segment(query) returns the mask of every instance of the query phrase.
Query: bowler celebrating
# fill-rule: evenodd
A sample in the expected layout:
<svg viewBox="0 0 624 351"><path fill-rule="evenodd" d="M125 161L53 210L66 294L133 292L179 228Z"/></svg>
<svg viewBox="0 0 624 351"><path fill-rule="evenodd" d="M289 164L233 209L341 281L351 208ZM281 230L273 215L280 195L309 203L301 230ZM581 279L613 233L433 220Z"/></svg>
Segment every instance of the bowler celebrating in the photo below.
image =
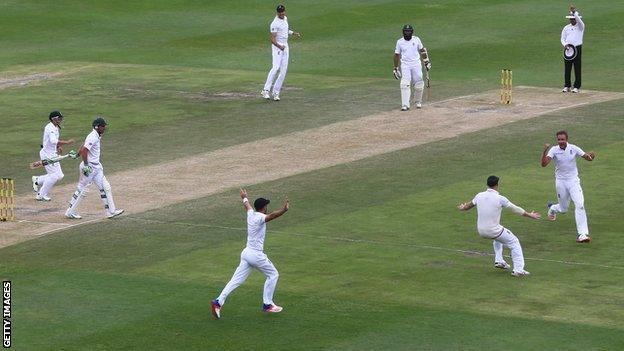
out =
<svg viewBox="0 0 624 351"><path fill-rule="evenodd" d="M549 164L551 160L555 160L555 182L557 195L559 203L554 204L548 203L548 219L555 221L557 213L566 213L571 199L574 203L575 207L575 217L577 229L577 237L576 241L579 243L588 243L591 241L588 228L586 211L584 207L584 197L580 182L576 161L576 157L581 157L588 161L593 161L595 158L595 152L586 153L576 145L568 143L568 136L567 132L562 130L556 133L556 136L558 145L552 147L546 143L542 155L541 166L545 167Z"/></svg>
<svg viewBox="0 0 624 351"><path fill-rule="evenodd" d="M284 201L282 208L267 214L269 200L263 198L259 198L254 201L254 210L249 202L246 190L240 189L240 195L245 209L247 213L247 244L240 254L241 260L231 279L224 288L219 297L211 302L212 315L217 319L221 318L220 311L228 296L232 292L245 281L251 272L252 268L259 270L266 276L263 295L263 311L269 313L277 313L281 312L283 308L274 303L273 298L279 275L277 270L263 250L266 233L266 223L281 216L289 210L289 202L287 198Z"/></svg>
<svg viewBox="0 0 624 351"><path fill-rule="evenodd" d="M267 100L271 99L270 93L272 89L273 101L280 101L279 95L287 72L289 56L289 52L288 39L289 35L294 35L300 38L300 33L290 30L284 6L279 4L276 9L277 15L270 25L272 56L272 67L269 73L261 95ZM274 78L277 74L277 79Z"/></svg>
<svg viewBox="0 0 624 351"><path fill-rule="evenodd" d="M499 178L493 175L487 178L487 184L488 188L483 192L477 194L472 201L460 204L458 208L464 212L476 206L478 215L477 223L477 227L479 235L485 238L492 239L495 257L494 262L494 268L506 269L510 268L509 264L503 259L503 246L510 248L513 265L512 275L518 277L529 275L530 273L524 269L524 259L522 249L518 238L509 230L500 225L500 219L502 208L508 208L513 212L522 216L536 219L540 219L540 214L536 212L528 212L512 203L505 197L498 193L499 183Z"/></svg>

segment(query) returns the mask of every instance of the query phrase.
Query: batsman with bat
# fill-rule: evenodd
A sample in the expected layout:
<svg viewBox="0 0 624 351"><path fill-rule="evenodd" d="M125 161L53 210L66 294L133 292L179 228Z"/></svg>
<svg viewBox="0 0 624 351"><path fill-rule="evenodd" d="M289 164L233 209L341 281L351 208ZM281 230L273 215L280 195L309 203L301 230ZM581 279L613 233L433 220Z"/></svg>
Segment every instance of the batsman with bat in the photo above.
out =
<svg viewBox="0 0 624 351"><path fill-rule="evenodd" d="M86 138L84 143L79 150L78 153L82 159L79 167L80 171L80 176L77 188L70 201L70 206L65 213L65 217L72 219L81 219L82 217L76 211L80 202L84 197L86 189L92 182L100 189L100 196L104 205L108 218L113 218L123 213L124 209L116 209L112 194L112 190L110 184L104 175L103 168L100 162L100 140L106 129L107 123L103 118L99 117L92 122L93 130Z"/></svg>
<svg viewBox="0 0 624 351"><path fill-rule="evenodd" d="M62 146L75 143L73 139L65 140L60 139L61 124L64 118L60 111L52 111L49 115L50 122L44 127L43 139L39 155L41 160L51 160L59 158L59 153L62 152ZM39 176L32 176L32 181L33 191L37 194L35 198L38 201L52 201L48 195L53 186L64 177L61 167L59 162L42 162L47 174Z"/></svg>
<svg viewBox="0 0 624 351"><path fill-rule="evenodd" d="M427 83L429 86L428 77L428 72L431 68L431 64L427 50L423 45L419 37L413 35L414 30L410 24L406 24L403 28L403 37L397 40L394 57L394 65L393 74L396 80L400 80L401 98L402 104L401 111L406 111L410 109L411 91L411 86L414 85L414 97L417 108L421 108L424 84L422 70L423 63L427 72Z"/></svg>

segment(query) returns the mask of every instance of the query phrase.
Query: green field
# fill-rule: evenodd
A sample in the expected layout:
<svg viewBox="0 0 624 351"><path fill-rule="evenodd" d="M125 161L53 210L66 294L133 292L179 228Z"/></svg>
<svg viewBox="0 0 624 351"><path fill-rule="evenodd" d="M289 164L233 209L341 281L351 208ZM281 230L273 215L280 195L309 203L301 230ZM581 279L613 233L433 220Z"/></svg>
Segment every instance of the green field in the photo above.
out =
<svg viewBox="0 0 624 351"><path fill-rule="evenodd" d="M285 312L269 316L261 312L263 276L257 271L229 297L218 322L210 316L210 304L233 274L246 239L245 218L237 188L156 210L80 226L0 249L0 276L13 282L13 347L20 350L624 350L624 274L622 229L624 214L621 202L624 143L624 99L560 111L544 116L260 184L249 174L250 197L269 196L275 209L285 194L291 199L291 212L269 224L265 250L281 274L275 299ZM280 103L268 103L258 97L270 65L268 26L273 16L275 3L252 1L48 1L6 0L0 12L0 80L44 72L50 78L0 89L0 176L16 178L19 195L29 194L31 171L24 166L36 159L42 131L50 111L58 108L66 115L63 136L83 140L95 115L104 115L110 124L101 146L107 174L397 109L401 105L398 85L391 75L394 44L404 23L411 23L432 56L432 100L439 100L498 88L499 69L510 66L514 72L514 84L561 88L563 71L559 38L568 4L539 1L411 1L291 1L286 3L290 25L304 36L291 42L291 63ZM522 207L543 212L547 201L555 198L552 165L543 170L538 163L544 142L554 143L554 131L568 129L571 142L597 153L596 162L579 162L593 243L576 245L573 211L553 221L533 221L506 213L502 222L521 239L530 276L520 280L492 267L491 242L476 235L476 212L460 213L455 206L483 190L488 174L501 176L501 192ZM575 2L587 24L583 54L583 90L624 91L624 78L619 69L624 2L602 1ZM156 199L176 190L177 179L171 179L170 189L146 189ZM62 184L76 183L76 170L66 165ZM57 194L60 202L70 194Z"/></svg>

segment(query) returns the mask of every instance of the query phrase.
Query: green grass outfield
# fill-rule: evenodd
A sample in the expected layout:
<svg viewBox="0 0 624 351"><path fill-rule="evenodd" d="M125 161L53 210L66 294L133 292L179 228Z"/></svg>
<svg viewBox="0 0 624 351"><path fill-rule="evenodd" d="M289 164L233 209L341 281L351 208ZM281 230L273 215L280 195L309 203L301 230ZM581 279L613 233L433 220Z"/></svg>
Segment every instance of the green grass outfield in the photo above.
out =
<svg viewBox="0 0 624 351"><path fill-rule="evenodd" d="M320 350L624 350L624 242L622 238L621 176L623 168L624 101L618 100L550 115L249 187L251 196L267 195L277 204L284 193L291 198L291 211L268 226L266 251L281 273L275 300L286 308L282 314L264 315L261 311L262 274L256 272L229 298L220 321L211 320L209 304L232 275L245 242L244 215L236 189L162 209L71 229L0 250L0 276L13 281L13 348L17 350ZM398 108L398 85L390 76L394 43L404 22L412 23L432 55L433 100L498 88L499 68L512 67L516 84L559 87L563 76L559 38L567 5L537 1L411 2L367 1L286 2L290 24L304 36L291 44L291 64L280 104L268 104L257 97L270 64L267 28L276 5L268 2L172 1L6 1L0 14L0 70L6 78L37 72L65 72L59 77L0 91L0 175L15 177L20 195L29 190L27 163L36 159L42 130L50 110L57 108L67 115L63 136L84 139L94 115L103 114L111 123L103 142L104 164L110 173ZM546 201L554 198L553 170L538 167L543 142L553 142L554 131L566 127L574 144L597 152L597 161L580 163L593 244L576 245L573 214L562 215L555 223L503 214L503 223L521 239L531 277L519 280L492 268L491 243L475 234L476 212L460 213L454 206L482 190L488 174L501 175L501 192L522 207L543 211ZM624 3L587 1L576 3L586 21L583 88L622 92L624 79L615 65L624 53L619 44ZM66 163L64 184L76 182L75 168ZM174 190L176 179L171 179L172 189L153 189L155 198ZM222 92L241 94L241 98L219 98Z"/></svg>

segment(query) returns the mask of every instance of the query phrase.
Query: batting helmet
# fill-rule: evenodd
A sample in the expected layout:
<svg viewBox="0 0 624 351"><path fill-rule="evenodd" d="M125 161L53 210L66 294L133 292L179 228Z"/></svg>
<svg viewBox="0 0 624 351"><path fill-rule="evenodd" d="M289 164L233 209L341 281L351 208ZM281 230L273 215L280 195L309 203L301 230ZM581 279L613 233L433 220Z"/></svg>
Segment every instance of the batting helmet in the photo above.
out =
<svg viewBox="0 0 624 351"><path fill-rule="evenodd" d="M407 24L403 26L402 30L405 34L405 32L409 32L413 33L414 30L412 26L413 25Z"/></svg>
<svg viewBox="0 0 624 351"><path fill-rule="evenodd" d="M54 111L52 111L49 115L49 120L52 120L54 118L58 118L62 119L63 117L63 116L60 111L56 110Z"/></svg>
<svg viewBox="0 0 624 351"><path fill-rule="evenodd" d="M277 6L276 11L276 12L280 13L285 11L285 6L280 4L280 5Z"/></svg>
<svg viewBox="0 0 624 351"><path fill-rule="evenodd" d="M105 119L101 117L97 117L93 122L92 125L94 129L97 126L102 126L107 125L107 123Z"/></svg>

